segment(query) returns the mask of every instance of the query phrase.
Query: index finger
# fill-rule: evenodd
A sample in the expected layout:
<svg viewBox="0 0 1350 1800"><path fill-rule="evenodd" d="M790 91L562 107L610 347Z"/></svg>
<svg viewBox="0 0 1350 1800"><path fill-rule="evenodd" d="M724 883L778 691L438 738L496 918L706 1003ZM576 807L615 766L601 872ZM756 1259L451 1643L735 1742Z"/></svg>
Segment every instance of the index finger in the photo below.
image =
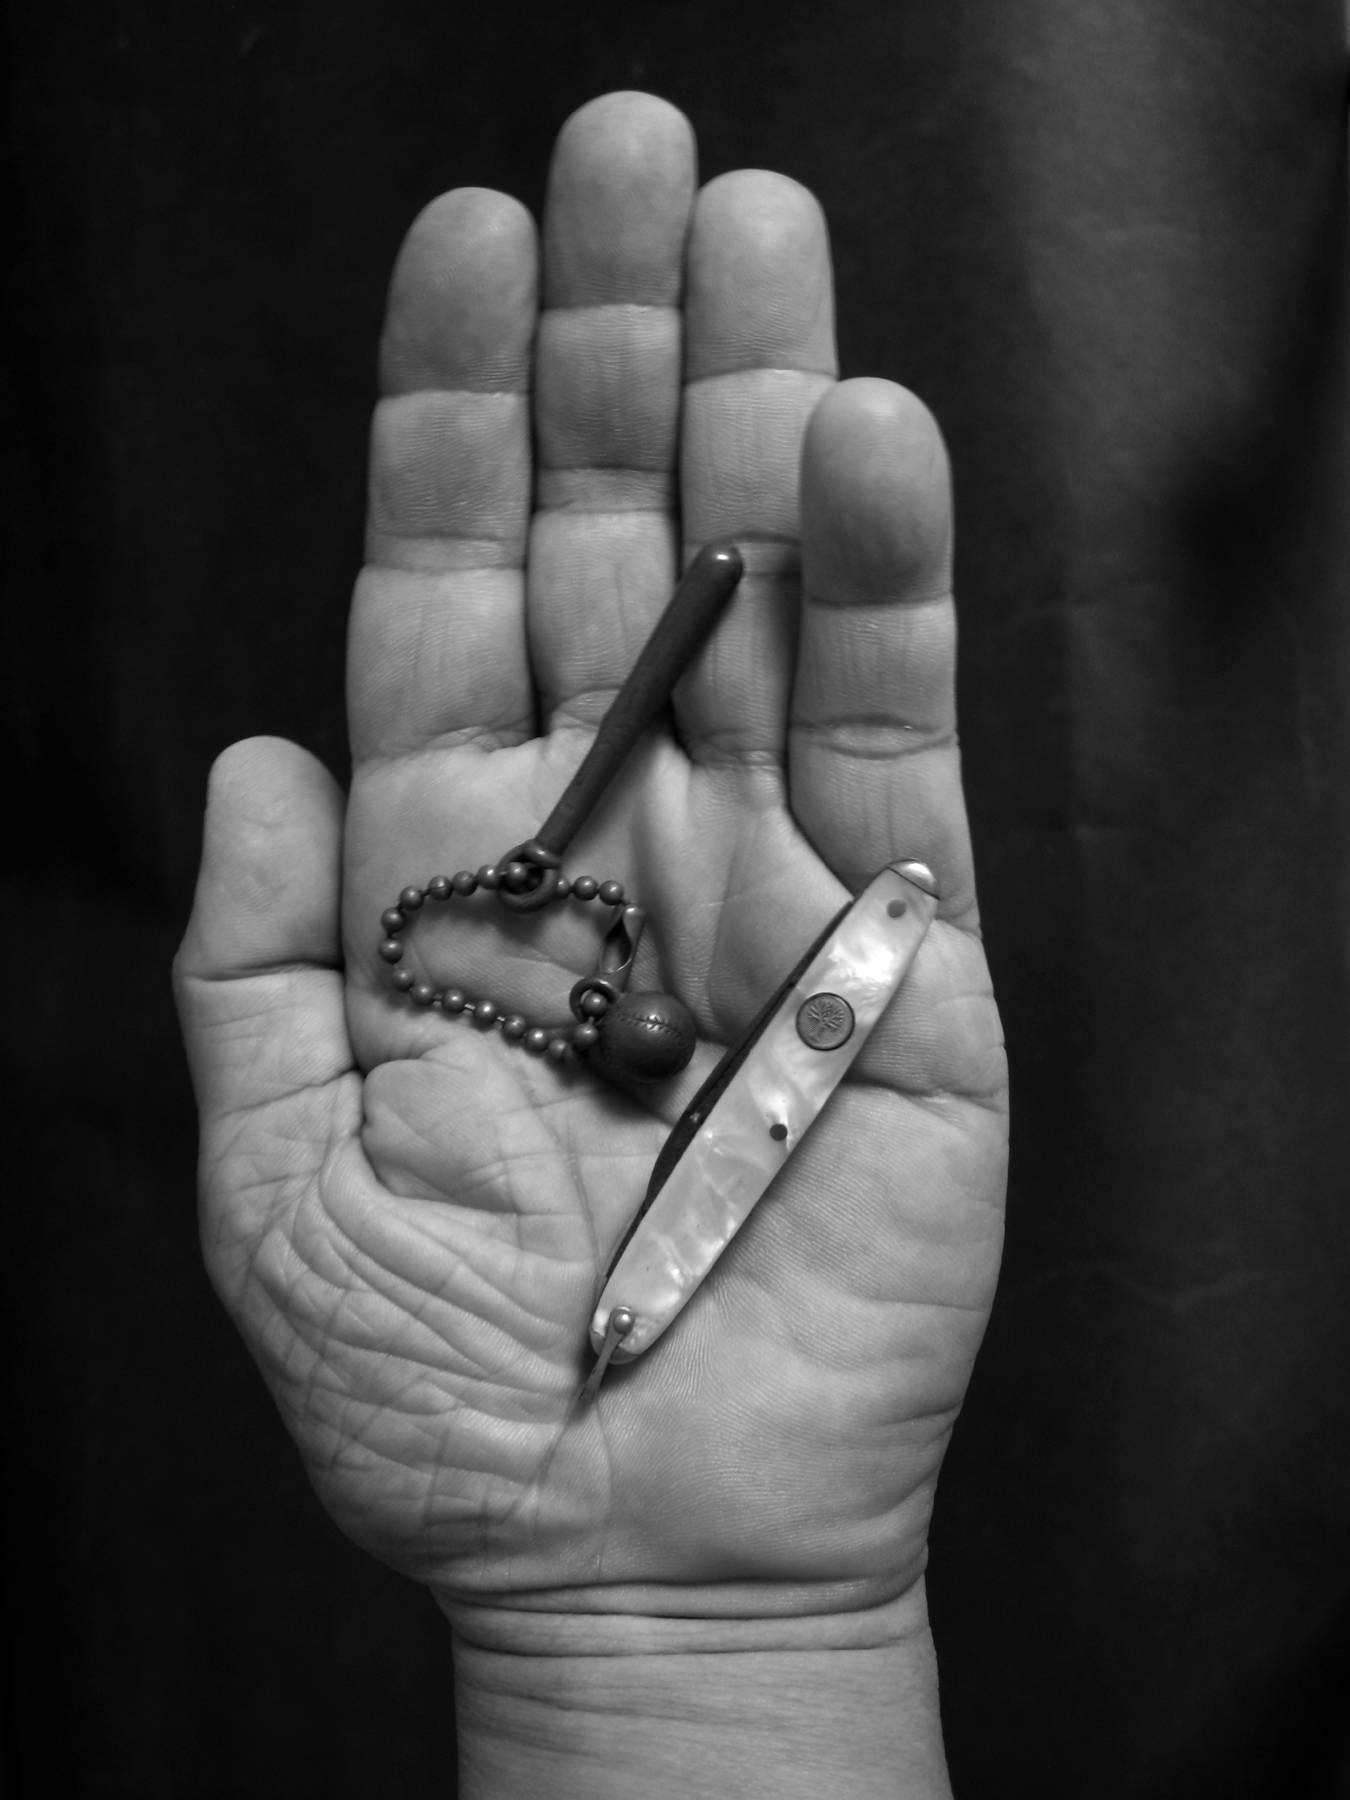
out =
<svg viewBox="0 0 1350 1800"><path fill-rule="evenodd" d="M427 207L408 233L392 278L381 358L382 396L372 424L367 563L354 593L349 646L349 706L354 760L385 759L456 741L517 742L533 733L534 708L524 635L524 565L530 494L530 357L536 314L537 258L533 222L519 202L489 190L467 188L448 193Z"/></svg>

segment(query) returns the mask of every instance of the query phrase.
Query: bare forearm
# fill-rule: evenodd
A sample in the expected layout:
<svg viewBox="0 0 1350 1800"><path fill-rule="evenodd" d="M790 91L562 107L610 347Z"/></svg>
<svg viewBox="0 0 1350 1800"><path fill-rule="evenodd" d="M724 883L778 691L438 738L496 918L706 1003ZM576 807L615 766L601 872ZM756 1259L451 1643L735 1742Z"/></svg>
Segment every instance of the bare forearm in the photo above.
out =
<svg viewBox="0 0 1350 1800"><path fill-rule="evenodd" d="M591 1620L581 1634L586 1650L572 1654L565 1625L551 1654L499 1647L513 1641L457 1611L455 1656L461 1794L465 1800L519 1800L544 1794L567 1800L641 1794L644 1800L685 1800L733 1794L752 1800L814 1800L845 1791L854 1800L944 1800L950 1793L941 1741L936 1663L919 1593L863 1619L797 1622L781 1636L793 1647L763 1648L778 1628L747 1621L647 1621L611 1635Z"/></svg>

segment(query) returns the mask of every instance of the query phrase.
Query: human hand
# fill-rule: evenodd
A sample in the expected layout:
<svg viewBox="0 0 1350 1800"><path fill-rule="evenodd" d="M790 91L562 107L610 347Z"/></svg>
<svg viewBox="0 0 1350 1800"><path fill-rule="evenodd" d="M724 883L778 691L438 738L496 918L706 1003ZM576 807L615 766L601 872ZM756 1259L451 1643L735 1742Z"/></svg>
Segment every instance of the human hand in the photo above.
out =
<svg viewBox="0 0 1350 1800"><path fill-rule="evenodd" d="M350 686L354 765L348 805L310 756L276 739L237 744L214 770L198 899L176 972L202 1118L202 1236L211 1276L259 1363L325 1505L356 1541L431 1586L443 1604L555 1615L812 1616L881 1604L919 1583L936 1477L988 1314L1000 1251L1006 1131L1002 1040L979 939L955 736L948 477L937 429L914 398L881 381L835 383L830 266L822 219L800 187L762 172L725 176L697 194L689 128L664 104L629 94L588 107L563 130L550 183L537 314L534 228L513 200L469 188L440 199L413 226L393 281L373 445L369 558L353 603ZM376 955L379 915L406 883L492 861L538 827L675 584L682 549L729 536L743 548L748 571L720 627L679 688L672 730L645 742L567 859L569 871L618 878L649 914L636 986L672 989L694 1012L702 1047L684 1081L643 1093L534 1060L495 1031L408 1007ZM828 1108L675 1328L650 1353L579 1405L596 1284L686 1095L845 898L883 864L904 856L935 869L944 904L904 988ZM596 919L569 905L526 923L456 901L417 927L416 952L438 976L531 1017L562 1022L569 986L595 962Z"/></svg>

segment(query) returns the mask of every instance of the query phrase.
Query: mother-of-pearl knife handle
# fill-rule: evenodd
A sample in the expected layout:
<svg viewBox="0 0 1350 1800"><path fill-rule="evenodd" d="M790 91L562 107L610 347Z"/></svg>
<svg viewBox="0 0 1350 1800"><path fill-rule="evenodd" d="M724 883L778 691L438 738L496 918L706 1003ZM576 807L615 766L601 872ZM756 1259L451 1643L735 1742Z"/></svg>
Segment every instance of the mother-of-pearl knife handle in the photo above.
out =
<svg viewBox="0 0 1350 1800"><path fill-rule="evenodd" d="M611 1267L591 1321L590 1340L599 1360L586 1387L593 1392L608 1363L630 1362L654 1344L684 1308L825 1105L904 979L937 910L938 898L931 873L922 863L902 862L882 870L855 899L757 1024L753 1041L732 1051L733 1072L648 1201Z"/></svg>

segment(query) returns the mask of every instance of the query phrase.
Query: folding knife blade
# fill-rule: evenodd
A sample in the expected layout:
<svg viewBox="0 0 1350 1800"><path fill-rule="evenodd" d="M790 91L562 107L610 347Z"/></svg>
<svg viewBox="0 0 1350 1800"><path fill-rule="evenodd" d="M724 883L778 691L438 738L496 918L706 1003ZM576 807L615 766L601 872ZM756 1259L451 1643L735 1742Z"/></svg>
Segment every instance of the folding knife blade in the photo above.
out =
<svg viewBox="0 0 1350 1800"><path fill-rule="evenodd" d="M936 885L926 865L910 861L888 866L832 921L741 1039L724 1057L678 1122L657 1159L646 1197L614 1256L590 1324L590 1341L598 1359L586 1388L593 1393L609 1363L629 1363L653 1345L688 1303L825 1105L905 978L938 908Z"/></svg>

